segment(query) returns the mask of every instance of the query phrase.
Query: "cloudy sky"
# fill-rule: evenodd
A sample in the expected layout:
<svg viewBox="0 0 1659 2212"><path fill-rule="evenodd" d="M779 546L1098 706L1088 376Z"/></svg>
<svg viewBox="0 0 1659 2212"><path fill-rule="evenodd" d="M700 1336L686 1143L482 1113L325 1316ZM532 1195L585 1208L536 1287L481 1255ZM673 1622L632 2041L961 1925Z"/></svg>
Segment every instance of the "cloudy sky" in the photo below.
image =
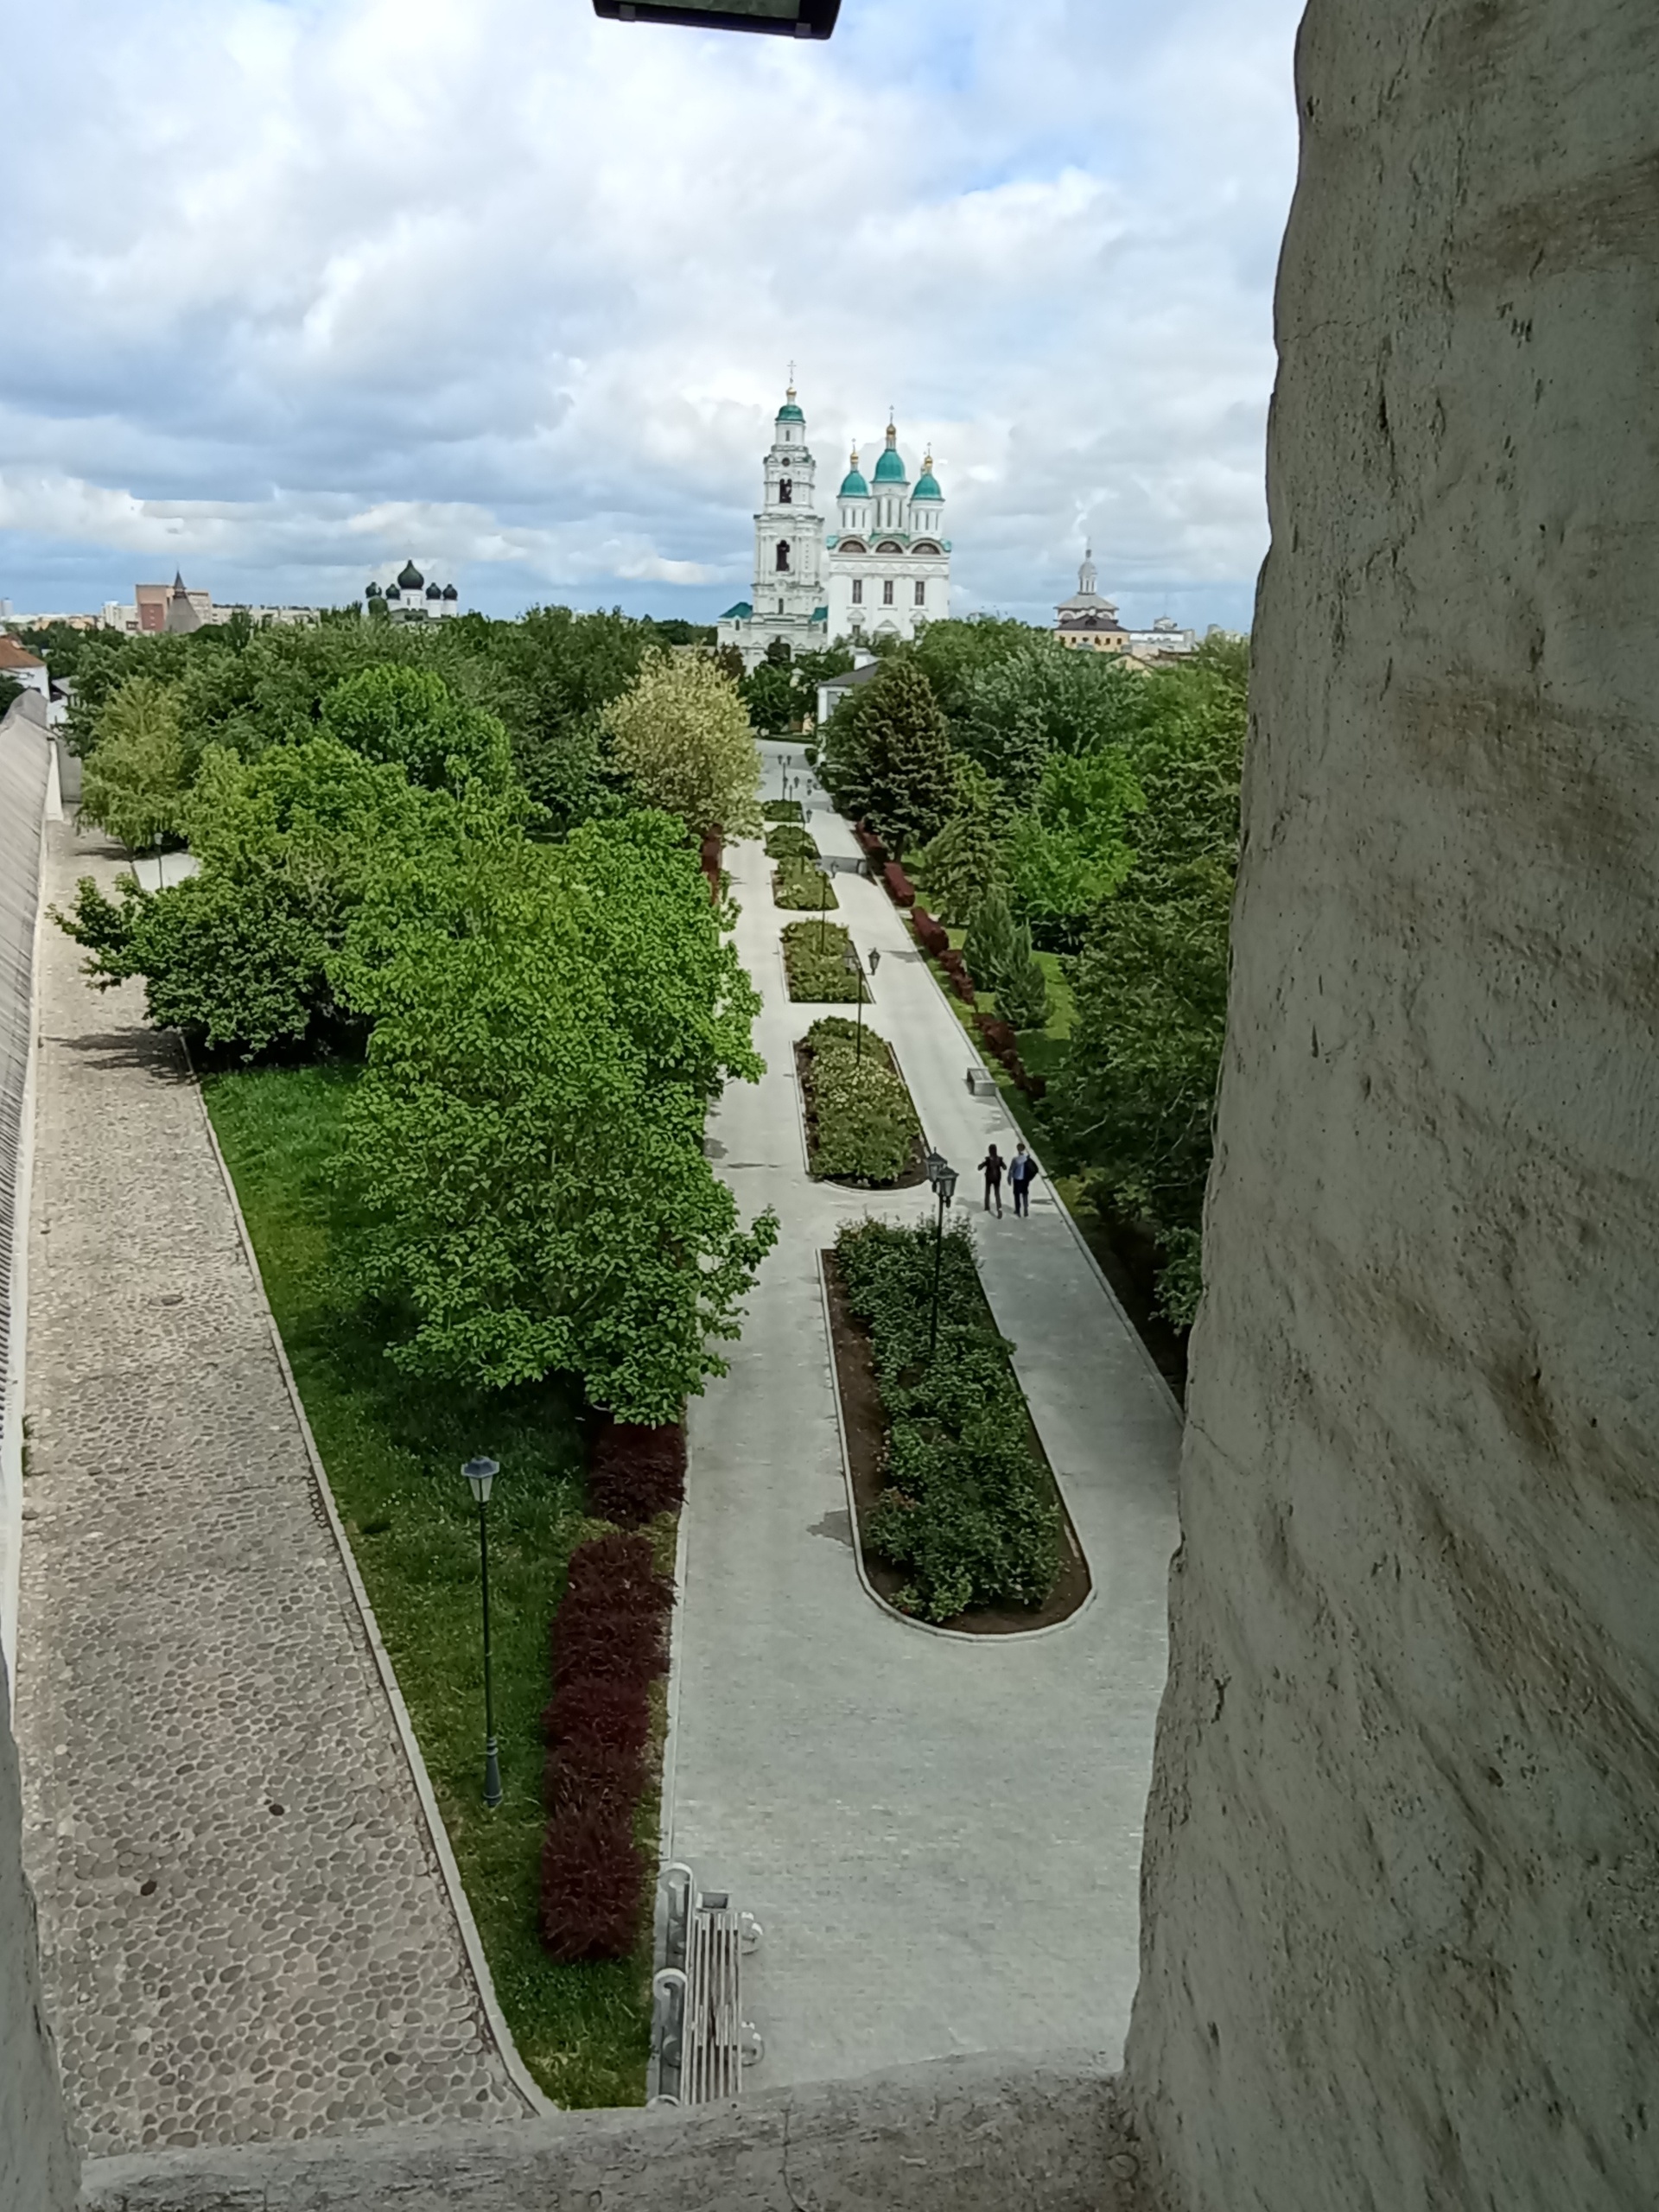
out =
<svg viewBox="0 0 1659 2212"><path fill-rule="evenodd" d="M747 589L759 463L792 357L822 481L838 483L850 438L877 446L890 402L912 464L930 439L947 501L957 603L1040 618L1073 582L1085 535L1127 615L1243 624L1265 535L1261 461L1271 368L1270 285L1294 168L1293 0L849 0L829 46L598 22L582 0L0 0L12 86L0 149L7 307L0 361L0 592L17 610L91 608L177 568L220 600L346 601L410 555L494 613L550 600L709 618Z"/></svg>

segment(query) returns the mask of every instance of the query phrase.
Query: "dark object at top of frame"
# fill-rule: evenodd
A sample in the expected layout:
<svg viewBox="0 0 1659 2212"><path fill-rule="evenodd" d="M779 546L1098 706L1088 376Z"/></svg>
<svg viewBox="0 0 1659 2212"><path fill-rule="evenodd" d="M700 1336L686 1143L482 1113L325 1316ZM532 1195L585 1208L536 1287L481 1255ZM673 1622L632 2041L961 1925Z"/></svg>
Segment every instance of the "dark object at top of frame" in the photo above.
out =
<svg viewBox="0 0 1659 2212"><path fill-rule="evenodd" d="M833 35L842 0L728 0L728 5L659 4L659 0L594 0L594 13L602 18L824 40Z"/></svg>

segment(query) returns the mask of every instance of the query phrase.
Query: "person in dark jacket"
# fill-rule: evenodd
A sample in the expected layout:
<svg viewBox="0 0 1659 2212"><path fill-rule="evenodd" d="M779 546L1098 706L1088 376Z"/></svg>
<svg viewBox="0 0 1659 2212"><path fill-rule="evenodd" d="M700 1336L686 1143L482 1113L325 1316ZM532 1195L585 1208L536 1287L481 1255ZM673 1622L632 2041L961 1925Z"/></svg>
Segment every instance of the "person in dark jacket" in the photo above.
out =
<svg viewBox="0 0 1659 2212"><path fill-rule="evenodd" d="M984 1177L985 1194L984 1204L986 1211L990 1211L994 1204L998 1217L1002 1215L1001 1186L1006 1164L994 1143L989 1147L987 1156L978 1164Z"/></svg>
<svg viewBox="0 0 1659 2212"><path fill-rule="evenodd" d="M1038 1173L1035 1163L1022 1140L1017 1147L1016 1153L1007 1167L1016 1217L1028 1217L1030 1188Z"/></svg>

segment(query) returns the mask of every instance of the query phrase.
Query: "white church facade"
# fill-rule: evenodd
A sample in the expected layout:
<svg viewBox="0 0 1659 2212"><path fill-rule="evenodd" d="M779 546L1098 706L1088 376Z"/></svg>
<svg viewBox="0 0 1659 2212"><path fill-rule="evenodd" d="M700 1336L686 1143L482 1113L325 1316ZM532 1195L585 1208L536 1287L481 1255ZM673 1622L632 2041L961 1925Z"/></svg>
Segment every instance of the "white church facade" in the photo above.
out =
<svg viewBox="0 0 1659 2212"><path fill-rule="evenodd" d="M753 596L729 608L718 623L718 644L735 646L752 669L779 638L796 653L884 636L907 639L949 613L950 541L944 536L944 499L929 453L913 487L890 420L883 449L868 481L855 447L829 531L816 503L816 464L807 442L805 421L792 384L775 421L773 443L765 460L762 507L756 512Z"/></svg>

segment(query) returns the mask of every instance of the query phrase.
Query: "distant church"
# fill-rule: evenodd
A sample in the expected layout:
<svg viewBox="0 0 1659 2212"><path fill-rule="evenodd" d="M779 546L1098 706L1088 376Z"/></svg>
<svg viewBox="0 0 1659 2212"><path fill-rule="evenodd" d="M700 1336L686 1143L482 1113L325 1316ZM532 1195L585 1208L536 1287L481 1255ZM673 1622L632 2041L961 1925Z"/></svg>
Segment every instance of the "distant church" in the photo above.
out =
<svg viewBox="0 0 1659 2212"><path fill-rule="evenodd" d="M737 647L749 669L759 664L776 638L797 652L886 635L906 639L949 613L950 541L943 536L944 499L929 453L912 489L891 420L870 480L862 474L856 447L837 497L836 528L829 534L815 504L816 462L807 445L804 417L792 383L776 418L774 441L765 460L762 506L756 513L753 596L730 607L718 623L718 643Z"/></svg>
<svg viewBox="0 0 1659 2212"><path fill-rule="evenodd" d="M377 582L368 583L365 594L365 613L384 613L394 621L407 623L457 616L461 610L458 591L453 582L441 587L435 580L429 583L410 559L385 593Z"/></svg>

